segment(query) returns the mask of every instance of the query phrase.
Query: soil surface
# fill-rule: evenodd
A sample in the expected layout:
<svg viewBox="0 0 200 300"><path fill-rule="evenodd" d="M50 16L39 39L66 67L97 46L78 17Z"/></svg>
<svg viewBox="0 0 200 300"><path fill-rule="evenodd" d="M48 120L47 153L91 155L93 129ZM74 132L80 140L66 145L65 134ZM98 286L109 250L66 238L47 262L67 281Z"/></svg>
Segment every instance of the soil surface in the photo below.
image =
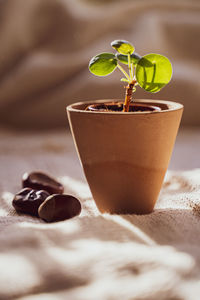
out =
<svg viewBox="0 0 200 300"><path fill-rule="evenodd" d="M123 108L123 103L105 103L107 104L102 103L100 104L96 104L90 105L85 109L88 111L94 111L111 112L122 112ZM129 112L135 112L152 111L161 110L161 108L157 106L151 106L153 105L135 103L131 103L129 107Z"/></svg>

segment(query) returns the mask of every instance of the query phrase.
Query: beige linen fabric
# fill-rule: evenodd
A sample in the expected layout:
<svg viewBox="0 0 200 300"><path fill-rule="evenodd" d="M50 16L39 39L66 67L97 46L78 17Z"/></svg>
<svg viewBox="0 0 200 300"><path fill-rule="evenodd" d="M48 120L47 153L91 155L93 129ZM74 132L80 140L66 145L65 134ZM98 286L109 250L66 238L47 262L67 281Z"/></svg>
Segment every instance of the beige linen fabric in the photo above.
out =
<svg viewBox="0 0 200 300"><path fill-rule="evenodd" d="M169 57L174 67L173 81L158 94L152 94L145 92L138 87L135 98L151 98L172 100L182 102L185 106L183 124L200 125L200 104L199 100L200 84L199 58L200 48L200 2L195 0L170 0L166 1L158 0L94 1L90 0L0 0L0 122L6 126L18 127L23 129L34 128L52 128L66 125L65 106L76 101L92 99L113 98L124 98L124 92L123 84L119 80L121 75L117 71L111 76L104 78L97 78L89 73L87 66L91 57L102 51L113 51L109 45L112 40L120 38L129 40L136 46L136 51L142 55L153 52L160 53Z"/></svg>
<svg viewBox="0 0 200 300"><path fill-rule="evenodd" d="M0 286L0 299L5 300L17 299L30 300L55 300L59 299L80 300L119 300L123 299L152 300L199 300L200 290L200 169L189 171L168 171L162 191L153 214L141 216L131 215L114 215L100 214L97 210L84 178L76 155L71 137L64 132L51 132L47 134L19 135L7 132L0 132ZM43 170L56 177L65 185L65 192L77 196L80 200L83 208L80 216L67 221L48 224L36 218L17 214L11 205L13 194L19 190L21 185L21 176L24 171ZM175 158L183 155L191 165L194 158L196 166L200 167L198 148L200 141L199 131L194 131L180 134L175 152ZM191 153L192 145L197 145L191 158L185 150ZM180 161L177 167L183 166ZM191 145L187 143L189 136ZM176 161L172 160L173 167Z"/></svg>

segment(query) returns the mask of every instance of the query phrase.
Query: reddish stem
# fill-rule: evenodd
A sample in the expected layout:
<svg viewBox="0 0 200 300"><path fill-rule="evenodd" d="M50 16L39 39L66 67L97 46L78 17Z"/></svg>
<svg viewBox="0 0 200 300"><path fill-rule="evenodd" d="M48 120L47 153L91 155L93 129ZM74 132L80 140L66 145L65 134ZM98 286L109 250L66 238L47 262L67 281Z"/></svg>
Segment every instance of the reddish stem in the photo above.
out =
<svg viewBox="0 0 200 300"><path fill-rule="evenodd" d="M126 91L124 104L123 108L123 112L128 112L129 110L129 106L132 99L132 95L134 86L136 82L136 80L134 80L126 86Z"/></svg>

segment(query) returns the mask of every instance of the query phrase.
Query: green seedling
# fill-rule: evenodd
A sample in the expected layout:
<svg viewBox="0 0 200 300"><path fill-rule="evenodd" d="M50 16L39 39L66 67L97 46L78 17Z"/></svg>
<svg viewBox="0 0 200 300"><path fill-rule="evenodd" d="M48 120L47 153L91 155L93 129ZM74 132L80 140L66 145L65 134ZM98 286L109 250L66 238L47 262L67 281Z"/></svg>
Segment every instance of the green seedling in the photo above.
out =
<svg viewBox="0 0 200 300"><path fill-rule="evenodd" d="M132 95L136 90L136 86L138 85L145 90L152 93L155 93L159 91L167 84L168 84L172 76L172 66L168 58L162 55L153 53L141 56L134 52L135 50L134 46L127 41L121 40L116 40L111 43L111 45L117 52L116 54L110 53L101 53L95 56L90 60L89 64L89 68L90 72L97 76L106 76L110 74L115 70L118 69L122 72L124 76L121 81L127 82L125 98L123 109L124 112L128 112L130 103L132 100ZM124 69L121 64L126 65L128 70Z"/></svg>

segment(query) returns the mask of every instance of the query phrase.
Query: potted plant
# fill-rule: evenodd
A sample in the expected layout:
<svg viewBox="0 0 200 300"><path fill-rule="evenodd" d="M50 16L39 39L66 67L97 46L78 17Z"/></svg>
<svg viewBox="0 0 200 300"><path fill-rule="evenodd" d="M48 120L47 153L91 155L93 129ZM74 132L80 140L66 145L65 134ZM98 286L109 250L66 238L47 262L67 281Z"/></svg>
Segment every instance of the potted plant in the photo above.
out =
<svg viewBox="0 0 200 300"><path fill-rule="evenodd" d="M76 147L85 175L98 208L102 212L117 213L144 214L152 212L160 191L169 162L179 126L184 106L175 102L160 100L132 100L132 94L136 89L137 85L149 92L156 93L170 81L172 74L172 67L170 61L164 56L157 54L148 54L142 57L134 52L132 44L126 41L116 40L110 44L117 52L116 54L110 53L101 53L92 58L89 64L89 71L98 76L106 76L118 69L125 75L121 80L127 82L125 101L112 99L76 103L67 107L68 118ZM122 67L121 63L128 66L128 72Z"/></svg>

